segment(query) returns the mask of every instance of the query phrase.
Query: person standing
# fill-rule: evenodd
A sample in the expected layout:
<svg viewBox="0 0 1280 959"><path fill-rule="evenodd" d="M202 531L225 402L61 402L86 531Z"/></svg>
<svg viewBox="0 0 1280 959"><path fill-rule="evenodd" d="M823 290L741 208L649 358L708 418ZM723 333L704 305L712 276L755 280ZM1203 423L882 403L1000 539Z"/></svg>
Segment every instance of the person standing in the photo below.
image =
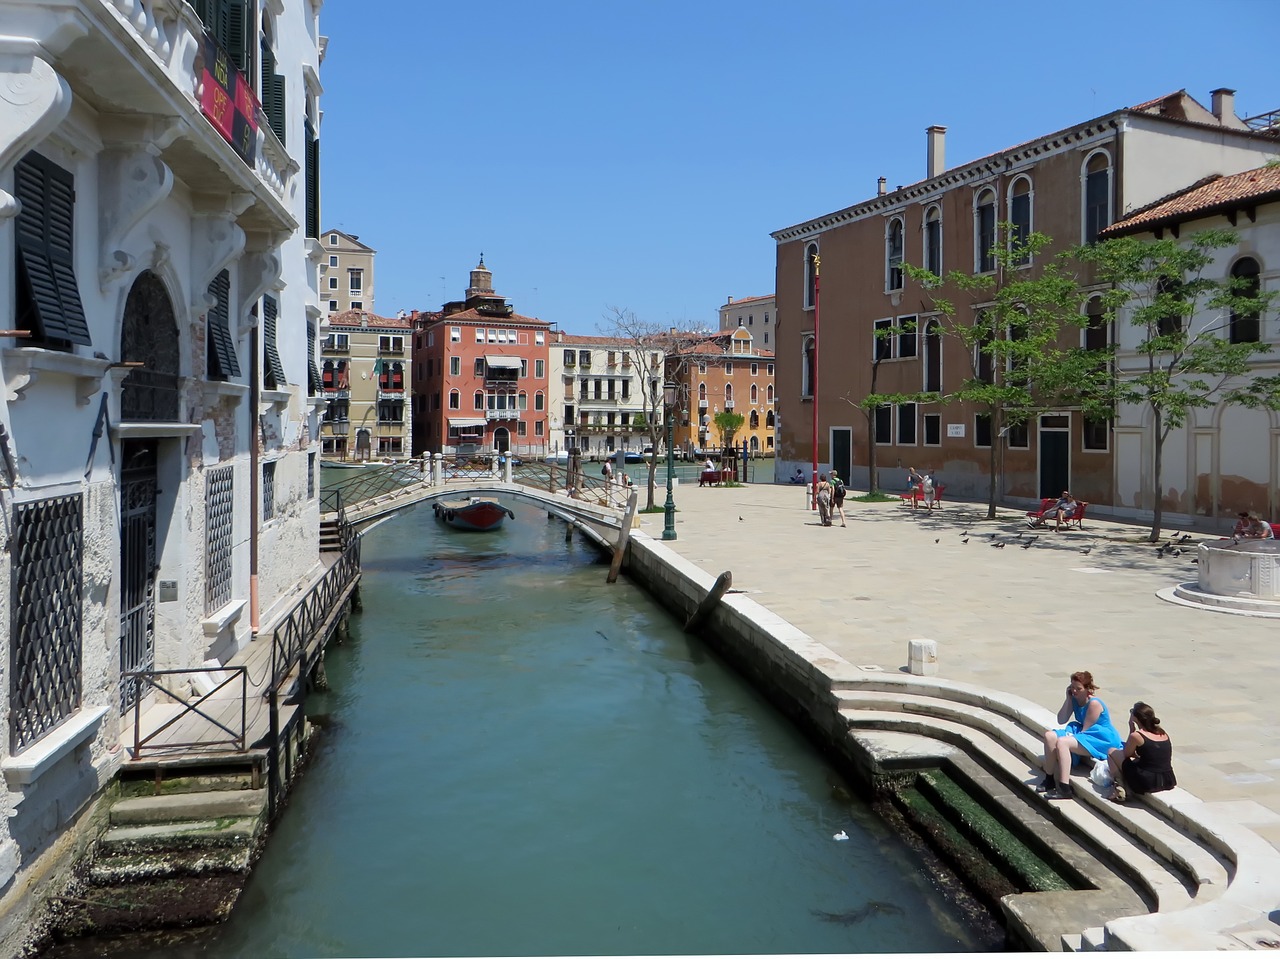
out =
<svg viewBox="0 0 1280 959"><path fill-rule="evenodd" d="M828 481L826 474L820 474L816 493L817 503L821 525L825 527L831 527L831 502L832 490L831 485Z"/></svg>
<svg viewBox="0 0 1280 959"><path fill-rule="evenodd" d="M839 477L837 471L833 469L830 475L830 481L832 489L832 520L836 512L840 515L842 527L847 527L846 515L843 509L843 505L846 495L846 486Z"/></svg>
<svg viewBox="0 0 1280 959"><path fill-rule="evenodd" d="M1129 735L1123 747L1109 750L1108 761L1114 783L1110 800L1117 803L1124 803L1130 794L1146 794L1175 788L1177 781L1172 766L1172 746L1169 736L1161 727L1152 707L1140 701L1134 704L1129 716Z"/></svg>
<svg viewBox="0 0 1280 959"><path fill-rule="evenodd" d="M909 483L914 484L918 487L919 492L917 496L913 496L911 501L913 509L917 509L921 499L925 502L927 509L932 510L934 506L934 481L931 472L927 470L922 474L917 472L913 467L909 467Z"/></svg>

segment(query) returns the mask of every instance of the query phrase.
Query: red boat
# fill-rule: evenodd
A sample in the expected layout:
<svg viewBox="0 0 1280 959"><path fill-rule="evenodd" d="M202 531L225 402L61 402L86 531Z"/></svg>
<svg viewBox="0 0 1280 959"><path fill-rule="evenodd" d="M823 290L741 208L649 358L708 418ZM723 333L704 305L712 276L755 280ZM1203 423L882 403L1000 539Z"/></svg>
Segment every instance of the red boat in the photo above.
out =
<svg viewBox="0 0 1280 959"><path fill-rule="evenodd" d="M467 500L437 500L432 506L437 519L459 530L472 531L491 531L500 528L507 517L514 519L514 512L494 500L477 497L473 497Z"/></svg>

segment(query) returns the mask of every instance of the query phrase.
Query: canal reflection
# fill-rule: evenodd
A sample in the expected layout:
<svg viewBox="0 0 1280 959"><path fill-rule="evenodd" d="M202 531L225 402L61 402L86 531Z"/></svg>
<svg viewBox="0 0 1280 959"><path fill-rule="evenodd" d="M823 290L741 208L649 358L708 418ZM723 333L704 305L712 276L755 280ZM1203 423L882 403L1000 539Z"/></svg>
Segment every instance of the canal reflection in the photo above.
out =
<svg viewBox="0 0 1280 959"><path fill-rule="evenodd" d="M839 779L812 746L737 675L677 626L645 593L624 581L609 587L596 552L527 506L497 534L462 534L437 526L429 509L420 507L366 535L362 614L353 619L352 639L327 655L330 692L312 695L307 707L321 725L312 759L231 921L214 932L150 949L134 944L120 955L231 957L443 956L932 952L976 949L962 922L895 836L865 807L831 785Z"/></svg>

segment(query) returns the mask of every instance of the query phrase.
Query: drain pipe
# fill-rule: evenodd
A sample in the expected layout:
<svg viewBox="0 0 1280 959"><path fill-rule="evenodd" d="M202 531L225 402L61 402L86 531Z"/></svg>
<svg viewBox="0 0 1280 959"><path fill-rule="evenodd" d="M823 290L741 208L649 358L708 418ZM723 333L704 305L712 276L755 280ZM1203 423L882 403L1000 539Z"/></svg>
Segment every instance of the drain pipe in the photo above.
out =
<svg viewBox="0 0 1280 959"><path fill-rule="evenodd" d="M250 557L250 594L249 598L251 635L256 637L260 628L258 585L259 555L259 445L260 437L259 410L260 372L259 347L259 325L255 323L250 327L249 414L249 449Z"/></svg>

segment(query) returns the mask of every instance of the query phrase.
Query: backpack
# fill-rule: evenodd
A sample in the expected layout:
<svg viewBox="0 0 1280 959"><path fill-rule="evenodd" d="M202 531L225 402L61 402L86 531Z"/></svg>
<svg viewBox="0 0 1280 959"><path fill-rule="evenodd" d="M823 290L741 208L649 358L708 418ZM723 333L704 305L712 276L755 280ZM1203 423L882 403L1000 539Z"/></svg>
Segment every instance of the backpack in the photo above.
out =
<svg viewBox="0 0 1280 959"><path fill-rule="evenodd" d="M838 499L843 497L845 493L845 485L840 478L837 477L832 480L833 495Z"/></svg>
<svg viewBox="0 0 1280 959"><path fill-rule="evenodd" d="M601 475L607 477L609 474L609 467L607 461L602 467L601 471Z"/></svg>

